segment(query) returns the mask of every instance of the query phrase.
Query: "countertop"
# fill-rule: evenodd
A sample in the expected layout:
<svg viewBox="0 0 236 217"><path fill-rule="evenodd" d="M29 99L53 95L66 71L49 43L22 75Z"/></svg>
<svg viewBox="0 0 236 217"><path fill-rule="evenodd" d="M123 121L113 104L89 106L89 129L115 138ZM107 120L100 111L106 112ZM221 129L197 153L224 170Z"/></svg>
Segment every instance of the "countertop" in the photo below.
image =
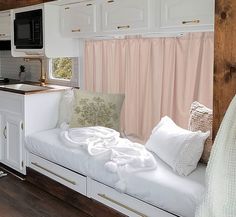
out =
<svg viewBox="0 0 236 217"><path fill-rule="evenodd" d="M65 90L71 89L71 87L58 85L47 84L45 85L46 89L42 90L31 90L27 91L16 89L7 88L7 85L20 84L25 84L29 85L40 86L40 84L36 82L24 81L26 82L21 82L18 80L16 80L10 79L9 82L0 82L0 91L12 92L13 93L26 95L37 94L52 92L64 91Z"/></svg>

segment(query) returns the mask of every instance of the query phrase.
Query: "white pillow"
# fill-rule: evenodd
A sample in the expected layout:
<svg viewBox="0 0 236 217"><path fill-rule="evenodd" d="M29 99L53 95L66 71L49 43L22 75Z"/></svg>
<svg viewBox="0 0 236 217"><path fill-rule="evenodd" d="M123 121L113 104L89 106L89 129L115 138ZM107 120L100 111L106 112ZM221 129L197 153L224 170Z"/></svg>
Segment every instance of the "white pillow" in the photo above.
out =
<svg viewBox="0 0 236 217"><path fill-rule="evenodd" d="M205 141L211 133L209 131L205 133L198 131L194 132L183 129L176 125L169 117L165 116L161 120L155 128L153 129L152 134L146 144L146 148L154 153L165 162L172 167L174 171L181 175L185 175L186 176L190 174L196 168L202 154Z"/></svg>
<svg viewBox="0 0 236 217"><path fill-rule="evenodd" d="M74 93L73 89L68 89L70 90L65 90L61 97L61 99L59 107L59 113L58 122L57 126L60 127L62 123L64 123L69 124L72 116L73 110L74 97Z"/></svg>

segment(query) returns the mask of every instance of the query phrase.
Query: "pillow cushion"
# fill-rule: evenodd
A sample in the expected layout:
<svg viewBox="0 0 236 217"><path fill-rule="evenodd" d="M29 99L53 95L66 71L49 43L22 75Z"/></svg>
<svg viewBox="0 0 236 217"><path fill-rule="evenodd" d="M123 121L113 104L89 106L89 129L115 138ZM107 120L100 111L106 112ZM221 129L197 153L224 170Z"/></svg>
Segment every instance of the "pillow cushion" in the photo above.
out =
<svg viewBox="0 0 236 217"><path fill-rule="evenodd" d="M210 135L207 139L204 145L204 148L203 153L201 157L201 162L206 163L208 162L211 150L213 144L212 137L212 130L213 114L212 110L203 105L198 102L193 102L191 106L190 113L189 125L188 129L192 131L196 131L200 130L204 132L209 131L210 131Z"/></svg>
<svg viewBox="0 0 236 217"><path fill-rule="evenodd" d="M74 96L74 91L71 89L67 90L65 90L62 95L61 98L59 106L59 113L58 122L57 126L60 127L62 123L66 123L69 124L70 120L71 120L73 108Z"/></svg>
<svg viewBox="0 0 236 217"><path fill-rule="evenodd" d="M193 132L183 129L176 125L168 116L162 118L158 125L153 129L152 134L146 144L146 148L154 153L165 162L170 166L171 166L174 171L181 175L189 175L197 166L199 160L202 154L203 148L204 143L208 136L209 136L210 132L203 133L202 131Z"/></svg>
<svg viewBox="0 0 236 217"><path fill-rule="evenodd" d="M120 114L122 106L124 99L124 94L114 94L94 93L86 91L75 90L74 95L75 93L75 100L73 110L72 118L70 124L70 128L81 127L98 126L102 126L114 129L119 131L120 127Z"/></svg>

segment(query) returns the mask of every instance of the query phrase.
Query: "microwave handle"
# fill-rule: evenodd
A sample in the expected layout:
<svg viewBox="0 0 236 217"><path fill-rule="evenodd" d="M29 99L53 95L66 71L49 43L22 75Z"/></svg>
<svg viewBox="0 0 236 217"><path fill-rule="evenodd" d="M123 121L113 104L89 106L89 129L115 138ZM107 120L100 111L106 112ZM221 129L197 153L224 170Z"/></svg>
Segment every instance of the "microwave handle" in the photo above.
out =
<svg viewBox="0 0 236 217"><path fill-rule="evenodd" d="M31 24L31 28L32 40L34 43L35 39L35 35L34 31L35 27L35 23L33 19L32 19Z"/></svg>
<svg viewBox="0 0 236 217"><path fill-rule="evenodd" d="M14 20L14 45L16 45L17 31L17 22L15 18Z"/></svg>

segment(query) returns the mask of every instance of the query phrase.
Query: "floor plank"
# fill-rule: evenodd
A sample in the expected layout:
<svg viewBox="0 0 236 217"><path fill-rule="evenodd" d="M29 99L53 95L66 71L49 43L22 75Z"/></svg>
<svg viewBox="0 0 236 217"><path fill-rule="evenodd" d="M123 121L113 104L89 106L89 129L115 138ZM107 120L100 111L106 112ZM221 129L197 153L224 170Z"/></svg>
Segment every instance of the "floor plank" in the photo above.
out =
<svg viewBox="0 0 236 217"><path fill-rule="evenodd" d="M6 177L0 178L0 217L90 217L90 216L71 206L67 204L47 193L39 189L28 182L22 181L10 175Z"/></svg>

